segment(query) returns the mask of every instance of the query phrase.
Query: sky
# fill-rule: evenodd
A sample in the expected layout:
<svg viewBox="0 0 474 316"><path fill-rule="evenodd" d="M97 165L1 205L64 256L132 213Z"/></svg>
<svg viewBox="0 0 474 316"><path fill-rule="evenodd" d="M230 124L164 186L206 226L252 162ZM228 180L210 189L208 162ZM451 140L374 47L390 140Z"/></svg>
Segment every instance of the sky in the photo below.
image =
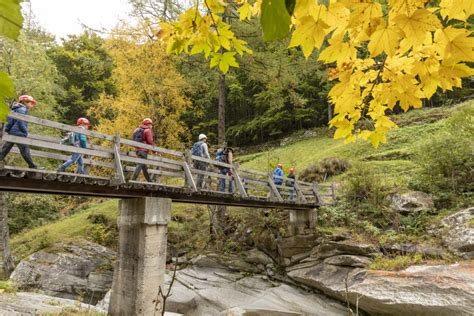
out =
<svg viewBox="0 0 474 316"><path fill-rule="evenodd" d="M57 39L64 37L69 34L79 34L83 30L81 24L97 29L103 28L110 29L121 19L125 19L129 11L131 10L127 0L30 0L32 10L36 19L42 28L56 36Z"/></svg>

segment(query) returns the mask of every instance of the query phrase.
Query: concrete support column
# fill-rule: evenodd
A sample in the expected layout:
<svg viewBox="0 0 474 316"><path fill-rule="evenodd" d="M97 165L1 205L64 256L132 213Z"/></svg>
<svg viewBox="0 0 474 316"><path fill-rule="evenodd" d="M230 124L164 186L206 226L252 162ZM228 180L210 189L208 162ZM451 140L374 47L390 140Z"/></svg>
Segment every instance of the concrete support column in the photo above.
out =
<svg viewBox="0 0 474 316"><path fill-rule="evenodd" d="M289 235L292 236L297 235L301 235L311 233L315 225L315 210L290 210L290 220Z"/></svg>
<svg viewBox="0 0 474 316"><path fill-rule="evenodd" d="M156 303L159 289L164 283L165 266L166 262L167 226L171 216L171 199L155 198L134 198L120 200L118 221L119 231L119 243L118 260L115 267L111 300L109 308L109 315L156 315L161 315L161 302Z"/></svg>

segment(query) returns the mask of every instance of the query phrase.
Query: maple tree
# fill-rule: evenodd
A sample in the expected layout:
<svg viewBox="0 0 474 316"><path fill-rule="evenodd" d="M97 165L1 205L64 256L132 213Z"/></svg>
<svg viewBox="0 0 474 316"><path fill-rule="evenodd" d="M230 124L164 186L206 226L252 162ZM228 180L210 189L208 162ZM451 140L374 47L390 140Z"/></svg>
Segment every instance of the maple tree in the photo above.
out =
<svg viewBox="0 0 474 316"><path fill-rule="evenodd" d="M116 30L105 43L108 52L114 61L115 67L112 73L112 78L117 84L117 95L102 94L96 105L89 109L89 114L99 122L97 129L102 132L110 134L120 132L122 136L130 138L135 128L139 126L144 118L149 117L156 123L153 127L156 143L164 147L182 149L178 147L183 139L187 139L188 131L180 119L181 114L191 105L184 95L187 86L184 80L176 71L170 57L166 55L164 45L158 41L151 40L146 26L141 25L136 27L130 27L124 26Z"/></svg>
<svg viewBox="0 0 474 316"><path fill-rule="evenodd" d="M210 68L218 67L224 74L232 67L240 67L235 56L253 53L246 42L236 37L229 25L221 19L225 10L235 9L241 20L247 20L259 15L266 40L282 38L291 33L290 47L300 47L305 57L309 58L316 49L318 60L328 65L329 79L335 82L327 97L334 107L334 118L328 123L336 128L335 139L342 138L349 142L359 139L369 140L375 147L386 142L386 132L397 125L386 115L397 105L406 111L411 107L421 107L424 99L430 98L438 89L451 90L455 87L461 87L461 79L474 74L468 63L474 61L474 38L470 29L469 19L474 13L474 1L470 0L379 0L257 0L253 2L242 0L227 2L220 0L197 0L194 6L182 13L177 21L162 23L158 35L167 45L167 53L203 54L210 62Z"/></svg>

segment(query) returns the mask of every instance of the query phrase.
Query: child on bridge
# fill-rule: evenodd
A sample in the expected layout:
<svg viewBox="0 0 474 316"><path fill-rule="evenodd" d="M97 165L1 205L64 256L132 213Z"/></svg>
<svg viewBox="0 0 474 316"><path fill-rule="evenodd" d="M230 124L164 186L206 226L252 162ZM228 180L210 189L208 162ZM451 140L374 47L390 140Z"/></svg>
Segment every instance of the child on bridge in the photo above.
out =
<svg viewBox="0 0 474 316"><path fill-rule="evenodd" d="M136 128L133 134L133 139L134 141L143 143L148 145L155 146L153 133L152 128L153 121L149 118L145 118L140 126L141 127ZM149 182L152 182L152 178L150 176L148 172L148 168L146 164L137 164L137 165L131 179L132 181L136 180L142 170L146 180ZM136 147L136 154L138 158L147 159L149 151L144 148Z"/></svg>
<svg viewBox="0 0 474 316"><path fill-rule="evenodd" d="M22 137L28 137L28 122L23 121L14 119L8 117L5 131L10 135ZM19 101L14 103L11 109L14 112L25 115L28 114L28 110L32 109L38 102L32 97L28 95L23 95L19 97ZM24 144L16 144L20 151L21 155L31 169L37 169L37 167L33 161L31 157L30 150L29 146ZM6 156L11 150L14 144L15 143L5 142L2 147L0 151L0 169L3 169L5 165L5 161L4 160Z"/></svg>
<svg viewBox="0 0 474 316"><path fill-rule="evenodd" d="M63 144L70 145L81 148L87 148L87 139L86 135L74 132L69 132L65 138L60 142ZM79 153L73 153L70 159L67 161L56 170L59 172L65 172L66 168L75 163L77 163L77 172L80 174L84 174L83 161L83 155ZM91 125L88 119L84 118L79 118L75 124L80 128L87 130Z"/></svg>

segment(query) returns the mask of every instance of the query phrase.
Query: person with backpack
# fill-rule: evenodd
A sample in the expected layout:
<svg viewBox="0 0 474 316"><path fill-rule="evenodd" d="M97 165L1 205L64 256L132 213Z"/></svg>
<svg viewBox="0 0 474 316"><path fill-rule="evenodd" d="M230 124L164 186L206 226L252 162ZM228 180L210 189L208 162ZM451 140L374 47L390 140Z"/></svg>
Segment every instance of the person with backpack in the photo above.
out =
<svg viewBox="0 0 474 316"><path fill-rule="evenodd" d="M294 186L295 188L295 168L293 167L291 167L287 176L287 178L289 178L286 182L286 186L291 187L291 189L289 189L289 197L290 201L292 201L294 200L296 196ZM293 180L288 180L291 179Z"/></svg>
<svg viewBox="0 0 474 316"><path fill-rule="evenodd" d="M218 149L218 150L216 154L216 160L223 163L232 164L233 160L233 149L230 147L223 146L225 147ZM218 167L221 175L232 176L232 172L231 168L219 166ZM226 180L220 177L219 182L219 191L224 192L225 192L226 182ZM228 192L231 193L233 192L233 181L229 180Z"/></svg>
<svg viewBox="0 0 474 316"><path fill-rule="evenodd" d="M86 135L80 133L72 132L68 132L66 137L61 141L62 144L67 145L73 146L81 148L87 148L87 139ZM83 159L83 155L79 153L73 153L70 159L67 161L56 170L59 172L65 172L66 168L75 163L77 163L77 172L80 174L84 174ZM77 119L76 124L78 127L87 130L91 125L88 119L82 117Z"/></svg>
<svg viewBox="0 0 474 316"><path fill-rule="evenodd" d="M283 181L283 179L278 177L284 177L283 165L280 163L279 163L274 171L273 176L274 174L273 180L276 186L277 185L282 185ZM280 191L280 188L278 188L278 191Z"/></svg>
<svg viewBox="0 0 474 316"><path fill-rule="evenodd" d="M155 146L153 133L152 128L153 121L149 118L145 118L140 126L134 130L133 135L133 141L143 143L148 145ZM137 179L141 171L143 171L144 176L147 182L152 182L152 178L150 176L148 172L148 168L146 164L137 164L137 165L131 179L133 181ZM146 148L136 147L135 151L138 158L147 159L149 151Z"/></svg>
<svg viewBox="0 0 474 316"><path fill-rule="evenodd" d="M28 137L28 122L15 119L8 117L5 132L10 135L22 137ZM18 103L17 101L12 105L11 110L16 113L27 115L29 110L36 106L37 102L32 96L27 95L23 95L19 97ZM29 168L34 169L38 168L32 159L29 146L24 144L16 144L20 151L21 156L27 163ZM10 152L14 145L14 143L9 142L5 142L0 150L0 169L3 169L5 165L5 161L4 160L7 154Z"/></svg>
<svg viewBox="0 0 474 316"><path fill-rule="evenodd" d="M191 151L193 156L196 156L204 158L210 159L210 157L207 142L207 136L204 134L200 134L198 137L198 142L194 143ZM207 170L208 164L208 163L202 161L194 160L194 167L195 169L204 171ZM202 174L198 174L197 178L197 182L196 184L198 189L202 189L203 188L204 180L204 175Z"/></svg>

